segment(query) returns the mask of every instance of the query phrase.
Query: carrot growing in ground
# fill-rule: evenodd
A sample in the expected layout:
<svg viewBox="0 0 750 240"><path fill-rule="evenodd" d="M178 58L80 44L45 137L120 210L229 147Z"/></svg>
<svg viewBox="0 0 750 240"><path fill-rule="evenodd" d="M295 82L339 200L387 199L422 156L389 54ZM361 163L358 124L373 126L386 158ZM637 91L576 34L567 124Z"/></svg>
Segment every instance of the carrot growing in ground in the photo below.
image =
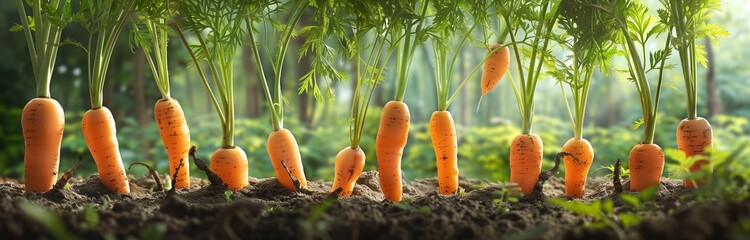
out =
<svg viewBox="0 0 750 240"><path fill-rule="evenodd" d="M51 98L50 86L62 30L72 19L70 7L70 1L61 0L48 2L34 1L26 2L32 10L32 16L27 15L25 3L21 0L17 0L16 2L21 19L21 23L14 26L11 31L22 31L25 37L30 56L36 84L36 97L29 101L23 108L21 123L25 143L24 154L24 187L26 191L41 192L49 191L56 182L58 173L60 157L60 147L64 129L64 112L59 102Z"/></svg>
<svg viewBox="0 0 750 240"><path fill-rule="evenodd" d="M273 71L275 75L274 95L271 94L261 59L259 47L263 45L256 41L253 28L251 27L255 21L261 21L266 17L273 16L262 11L250 11L259 13L258 16L249 16L245 18L246 24L249 30L249 36L252 47L255 62L260 81L263 87L267 105L271 111L271 117L273 129L268 138L266 145L267 151L279 182L286 188L291 191L296 191L302 188L308 188L298 144L293 134L288 130L283 127L283 108L281 82L282 81L281 74L286 53L295 27L307 6L308 1L294 1L291 8L290 17L286 25L283 25L280 44L274 44L277 48L277 53L273 67ZM265 9L265 7L254 5L253 8Z"/></svg>
<svg viewBox="0 0 750 240"><path fill-rule="evenodd" d="M435 12L434 20L430 29L439 29L439 31L431 34L432 49L435 59L435 81L437 101L437 111L433 112L429 124L431 140L435 153L438 176L439 193L444 195L457 193L458 187L458 158L457 151L458 145L455 124L451 114L448 110L449 106L468 81L474 76L487 60L487 56L463 79L458 87L451 93L451 81L453 77L454 66L463 47L472 37L473 30L485 22L487 12L482 6L476 5L468 9L458 8L449 4L442 4L436 1L432 6ZM475 20L470 27L466 29L467 23L464 11L469 11ZM452 49L447 46L456 47Z"/></svg>
<svg viewBox="0 0 750 240"><path fill-rule="evenodd" d="M622 48L628 62L630 77L635 84L639 96L643 114L642 121L644 128L643 140L631 150L629 157L630 179L630 190L639 191L660 184L660 179L664 166L664 153L660 147L654 143L654 135L665 62L670 54L671 35L667 36L664 49L651 53L647 63L645 58L640 57L639 51L645 51L648 40L656 37L668 29L664 22L659 22L649 15L645 6L631 0L624 1L610 0L591 6L607 14L615 22L615 26L622 34ZM654 97L652 95L646 73L652 70L658 70L658 82Z"/></svg>
<svg viewBox="0 0 750 240"><path fill-rule="evenodd" d="M706 119L698 116L697 111L697 61L706 67L706 60L699 44L695 44L696 39L708 37L715 42L716 37L728 35L726 31L718 25L709 23L712 10L719 10L721 2L717 0L699 1L669 0L663 2L668 10L668 19L664 19L675 29L673 37L676 41L673 47L678 52L685 86L688 116L678 124L676 134L678 149L688 157L699 159L690 166L686 166L689 172L696 172L705 167L710 174L712 167L711 163L705 154L707 149L712 147L713 140L712 127ZM690 188L697 187L703 184L706 178L692 179L688 178L683 180L684 185ZM694 29L702 29L697 31Z"/></svg>
<svg viewBox="0 0 750 240"><path fill-rule="evenodd" d="M387 33L396 31L398 24L389 24L387 19L380 2L370 2L356 5L350 3L343 5L342 9L347 10L355 15L345 22L345 27L354 30L354 35L346 40L351 45L346 48L356 62L356 84L353 95L351 111L349 116L350 146L344 148L337 155L335 161L335 174L331 192L338 192L339 196L346 197L352 195L353 188L363 169L366 157L360 146L361 139L365 126L365 119L375 87L383 78L383 73L390 57L400 40L399 36Z"/></svg>
<svg viewBox="0 0 750 240"><path fill-rule="evenodd" d="M145 52L146 58L162 97L156 103L154 107L154 114L162 141L167 151L169 162L170 176L176 177L174 188L182 188L190 186L188 152L190 148L190 134L184 113L179 102L171 96L170 91L167 56L170 30L166 25L172 15L168 1L159 1L145 0L139 2L136 10L138 14L132 23L133 44L139 47ZM183 165L177 173L176 170L181 164Z"/></svg>
<svg viewBox="0 0 750 240"><path fill-rule="evenodd" d="M610 64L609 60L616 52L616 44L614 40L618 32L616 28L608 27L614 25L610 18L602 17L603 13L586 6L591 0L563 0L559 9L560 14L559 25L564 31L556 38L563 49L571 53L563 59L554 59L553 65L548 67L555 70L548 71L558 80L565 101L567 112L573 128L574 136L563 145L562 150L573 155L564 157L565 175L565 192L568 197L577 198L583 197L588 173L594 159L594 150L589 141L582 137L585 113L589 90L594 70L599 65L605 74ZM573 108L569 104L566 91L563 85L567 85L572 96Z"/></svg>
<svg viewBox="0 0 750 240"><path fill-rule="evenodd" d="M529 4L524 1L513 0L515 1L502 1L494 8L499 9L498 18L502 19L506 26L511 42L516 43L519 31L527 35L523 38L524 45L515 44L511 45L518 70L520 81L518 85L514 82L511 74L508 75L511 83L521 116L522 132L513 138L510 149L510 182L518 184L522 192L527 195L531 193L539 177L543 155L543 143L540 137L532 132L532 126L534 110L534 100L536 85L542 73L541 69L550 46L550 36L557 20L559 2L546 0ZM522 57L529 59L527 64L522 63ZM524 66L528 66L526 76L524 76ZM520 50L522 46L528 47L525 52ZM522 56L520 52L529 53L529 56Z"/></svg>
<svg viewBox="0 0 750 240"><path fill-rule="evenodd" d="M210 169L220 177L230 190L239 190L248 185L248 161L244 150L234 144L235 113L234 106L233 75L233 61L237 48L241 46L246 35L243 28L244 18L248 12L247 5L243 5L244 1L238 0L217 1L209 0L186 0L176 3L177 10L186 17L178 24L174 24L177 33L190 55L219 118L222 128L222 137L221 146L212 154L210 162ZM206 75L202 69L200 60L203 60L210 70L211 76L219 93L218 98L214 95ZM179 25L185 26L194 36L198 40L198 44L189 44ZM203 32L208 32L204 37Z"/></svg>
<svg viewBox="0 0 750 240"><path fill-rule="evenodd" d="M386 103L383 109L376 139L376 155L378 163L379 183L385 198L394 202L400 202L402 198L402 187L401 160L404 148L407 142L410 122L410 117L408 105L404 101L414 51L419 43L423 42L424 29L423 24L428 8L429 0L424 0L419 7L416 2L402 1L398 3L405 5L389 9L397 12L386 13L386 16L395 16L394 23L399 24L404 28L389 33L403 38L397 49L397 83L395 99ZM422 17L414 19L410 16L418 14ZM398 18L401 16L409 16L408 18Z"/></svg>
<svg viewBox="0 0 750 240"><path fill-rule="evenodd" d="M107 1L95 1L91 4L81 4L77 20L84 28L90 31L87 46L88 66L87 70L91 109L84 114L82 122L83 135L87 145L96 163L100 180L109 190L119 193L130 193L129 185L123 164L116 135L116 127L114 119L109 109L102 104L103 86L105 81L110 60L120 32L127 18L134 8L136 1L119 1L109 0Z"/></svg>

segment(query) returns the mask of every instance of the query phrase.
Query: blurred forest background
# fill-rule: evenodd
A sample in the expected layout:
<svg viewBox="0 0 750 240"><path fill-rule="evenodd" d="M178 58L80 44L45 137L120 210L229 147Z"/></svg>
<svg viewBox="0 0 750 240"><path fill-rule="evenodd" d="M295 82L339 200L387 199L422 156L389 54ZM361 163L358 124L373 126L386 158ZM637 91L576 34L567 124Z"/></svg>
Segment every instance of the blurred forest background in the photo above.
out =
<svg viewBox="0 0 750 240"><path fill-rule="evenodd" d="M731 36L720 39L718 46L705 41L710 67L699 72L699 114L709 119L714 126L715 148L727 150L748 139L750 111L750 17L750 2L742 0L723 0L723 12L715 13L714 21L728 30ZM168 161L153 116L153 105L160 96L141 50L129 48L128 29L124 29L115 50L104 90L104 105L111 109L116 119L121 152L126 166L133 162L143 162L154 166L162 173L167 172ZM450 109L456 121L459 141L459 168L463 176L496 180L508 180L509 142L520 130L520 120L512 89L505 78L495 90L484 98L477 112L477 104L481 94L478 76L463 91ZM287 107L286 127L295 133L300 146L307 177L314 180L332 180L335 154L348 143L347 120L354 81L336 83L333 87L336 99L317 101L309 94L297 94L298 78L309 70L309 56L298 61L296 57L287 57L283 82ZM20 123L22 107L34 96L34 80L23 34L7 30L20 19L14 1L1 1L0 6L0 38L3 46L0 53L0 120L0 176L22 179L24 143ZM609 76L595 73L591 89L584 134L594 146L596 157L590 175L607 174L599 167L612 164L618 159L627 160L628 153L641 137L643 129L633 129L634 122L640 118L641 112L634 85L626 79L626 74L616 71ZM237 55L235 79L237 116L236 143L247 151L251 177L270 177L275 175L266 152L265 143L271 128L270 119L249 48L245 47ZM85 158L78 174L86 176L97 171L82 137L80 122L83 114L89 107L85 70L86 57L80 49L72 46L63 46L60 50L51 88L52 94L66 110L66 124L62 147L61 171L67 170L80 155ZM409 141L404 154L403 169L408 180L436 176L435 161L427 127L430 114L436 109L431 53L426 45L417 50L405 101L409 104L412 120ZM193 144L198 146L198 155L206 160L220 144L221 128L195 69L187 67L189 55L175 37L171 42L169 59L173 97L180 100L187 116ZM545 167L552 164L552 157L573 134L568 119L559 85L550 77L538 83L534 131L544 139ZM678 68L666 72L655 143L666 149L675 148L675 126L686 114L683 81ZM377 170L374 145L381 107L394 96L394 71L386 69L386 82L377 86L361 144L368 157L365 170ZM464 47L459 74L464 77L485 54L484 47ZM83 41L86 32L74 23L63 31L63 39L70 37ZM288 54L294 54L304 39L295 39ZM260 35L266 44L276 44L275 38ZM661 6L658 1L648 1L653 10ZM142 168L129 172L140 177L144 172ZM303 15L300 26L311 19ZM192 176L205 177L193 169ZM622 59L614 63L623 69ZM677 63L675 54L671 63ZM667 162L675 162L668 156Z"/></svg>

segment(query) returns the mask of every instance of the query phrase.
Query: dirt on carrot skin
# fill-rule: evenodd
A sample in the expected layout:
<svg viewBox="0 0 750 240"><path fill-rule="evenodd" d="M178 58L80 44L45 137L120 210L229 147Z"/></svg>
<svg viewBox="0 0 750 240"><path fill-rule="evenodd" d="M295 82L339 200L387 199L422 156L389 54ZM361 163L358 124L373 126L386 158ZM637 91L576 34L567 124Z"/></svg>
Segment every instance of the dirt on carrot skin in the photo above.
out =
<svg viewBox="0 0 750 240"><path fill-rule="evenodd" d="M577 239L600 238L614 239L618 236L608 229L590 229L581 226L592 221L590 217L583 217L542 201L531 201L496 203L502 189L498 182L459 178L459 184L463 191L453 195L444 196L437 193L437 182L435 178L410 181L404 187L404 201L400 203L386 202L380 192L377 172L364 172L357 182L352 197L338 198L330 193L331 182L310 181L307 190L290 192L274 178L258 179L251 178L249 186L239 191L227 192L219 186L211 186L207 180L193 178L189 187L177 190L173 193L154 192L153 181L149 176L130 180L132 193L123 195L111 193L102 185L96 174L86 179L72 178L67 188L55 193L25 193L22 185L8 178L0 182L0 227L0 234L13 239L28 238L57 238L49 227L24 210L20 205L33 204L54 212L48 218L60 217L59 225L70 234L85 238L102 238L108 235L119 238L222 239L286 239L290 238L373 239L496 239L502 237L513 237L541 239ZM750 201L735 203L694 204L678 197L688 191L679 180L664 179L655 202L660 207L642 214L650 218L643 223L628 230L628 238L692 239L731 233L732 223L750 219ZM587 202L611 197L613 192L612 180L604 178L591 178L586 185L586 195L577 201ZM564 181L557 175L545 183L544 194L548 197L564 197Z"/></svg>

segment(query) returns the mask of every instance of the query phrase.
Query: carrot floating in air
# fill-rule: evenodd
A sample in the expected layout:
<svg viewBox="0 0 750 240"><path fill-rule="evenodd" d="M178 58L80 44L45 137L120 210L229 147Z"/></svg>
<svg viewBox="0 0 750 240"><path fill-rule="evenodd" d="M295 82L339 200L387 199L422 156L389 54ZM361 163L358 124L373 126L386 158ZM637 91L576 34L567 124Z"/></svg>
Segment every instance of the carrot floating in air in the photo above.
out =
<svg viewBox="0 0 750 240"><path fill-rule="evenodd" d="M571 138L563 146L561 151L573 154L576 158L569 156L564 156L565 176L565 192L568 197L577 198L583 197L588 173L594 158L594 150L588 140Z"/></svg>
<svg viewBox="0 0 750 240"><path fill-rule="evenodd" d="M712 141L713 137L712 128L709 122L703 118L699 117L694 119L683 119L678 125L676 134L678 149L684 153L687 157L700 156L705 155L706 150L712 147ZM704 165L708 166L709 171L711 171L711 162L706 159L699 159L689 168L689 172L695 172L700 170ZM700 186L704 183L704 179L698 179L694 181L689 179L684 179L683 184L687 187L692 188Z"/></svg>
<svg viewBox="0 0 750 240"><path fill-rule="evenodd" d="M380 186L385 198L394 202L400 202L402 197L402 189L401 160L408 136L410 117L408 106L404 103L399 101L389 101L385 106L382 112L380 124L376 140L376 154L378 162L378 167Z"/></svg>
<svg viewBox="0 0 750 240"><path fill-rule="evenodd" d="M295 191L300 190L297 188L307 188L307 183L297 142L293 134L288 129L281 129L271 133L267 141L267 150L278 179L278 180L283 186L291 191ZM298 181L299 186L296 185L294 180Z"/></svg>
<svg viewBox="0 0 750 240"><path fill-rule="evenodd" d="M111 191L119 193L130 193L128 180L122 161L116 136L116 129L114 119L109 109L105 107L100 108L88 110L83 116L82 125L83 135L87 145L95 161L101 182Z"/></svg>
<svg viewBox="0 0 750 240"><path fill-rule="evenodd" d="M541 139L538 135L531 133L527 134L519 134L511 141L510 156L510 182L518 184L523 194L528 195L533 191L534 186L538 179L540 173L543 154L543 143Z"/></svg>
<svg viewBox="0 0 750 240"><path fill-rule="evenodd" d="M37 192L45 192L51 189L56 182L58 173L60 154L60 147L64 129L64 124L65 120L63 110L59 103L55 99L37 97L28 102L23 111L21 124L25 141L24 166L24 176L25 190Z"/></svg>
<svg viewBox="0 0 750 240"><path fill-rule="evenodd" d="M342 191L337 195L344 197L351 196L356 181L363 171L365 160L365 155L361 148L354 149L350 147L346 147L337 154L335 161L335 177L331 188L331 192L334 192L341 187Z"/></svg>
<svg viewBox="0 0 750 240"><path fill-rule="evenodd" d="M172 98L158 100L154 108L154 115L156 119L160 135L168 154L169 162L170 176L176 176L175 188L183 188L189 186L189 167L188 154L190 147L190 134L184 113L178 101ZM174 172L181 163L183 165L177 173Z"/></svg>
<svg viewBox="0 0 750 240"><path fill-rule="evenodd" d="M629 157L630 181L630 187L631 191L640 191L652 186L660 184L660 178L662 174L664 165L664 154L661 148L655 144L637 144L631 151Z"/></svg>
<svg viewBox="0 0 750 240"><path fill-rule="evenodd" d="M485 95L491 91L498 84L501 79L505 74L508 68L510 61L510 53L508 47L504 47L499 44L492 44L489 49L487 54L489 55L484 63L481 82L482 95Z"/></svg>

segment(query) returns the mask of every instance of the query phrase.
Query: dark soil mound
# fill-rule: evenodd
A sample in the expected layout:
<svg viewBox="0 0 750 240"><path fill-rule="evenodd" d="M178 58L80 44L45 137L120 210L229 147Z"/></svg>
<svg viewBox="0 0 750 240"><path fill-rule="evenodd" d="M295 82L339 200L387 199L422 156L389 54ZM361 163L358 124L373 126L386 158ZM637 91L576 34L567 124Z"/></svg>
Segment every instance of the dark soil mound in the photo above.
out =
<svg viewBox="0 0 750 240"><path fill-rule="evenodd" d="M170 193L152 191L153 183L146 179L131 179L132 193L123 195L111 193L101 185L96 175L83 179L72 179L69 189L44 193L25 193L22 186L9 180L0 184L0 222L0 234L6 238L16 239L59 238L70 236L99 239L108 237L152 239L156 238L183 239L402 239L495 239L500 238L541 239L613 239L619 237L609 228L594 229L581 227L593 220L540 200L512 202L501 200L503 187L498 183L460 178L461 192L446 196L437 194L437 181L433 179L415 180L404 186L404 202L391 203L384 200L379 188L377 172L365 172L358 181L351 198L337 198L330 194L330 182L314 181L308 183L309 190L290 193L273 178L263 179L251 179L249 187L236 192L227 192L200 179L193 179L190 187ZM641 214L649 217L646 221L628 230L627 237L631 239L685 239L732 238L743 237L733 231L742 221L746 226L750 218L750 202L698 204L679 198L687 191L678 180L663 179L654 208ZM611 197L613 193L611 179L595 178L588 181L586 198L574 200L588 202ZM545 184L544 193L547 197L564 197L564 184L561 178L553 178Z"/></svg>

